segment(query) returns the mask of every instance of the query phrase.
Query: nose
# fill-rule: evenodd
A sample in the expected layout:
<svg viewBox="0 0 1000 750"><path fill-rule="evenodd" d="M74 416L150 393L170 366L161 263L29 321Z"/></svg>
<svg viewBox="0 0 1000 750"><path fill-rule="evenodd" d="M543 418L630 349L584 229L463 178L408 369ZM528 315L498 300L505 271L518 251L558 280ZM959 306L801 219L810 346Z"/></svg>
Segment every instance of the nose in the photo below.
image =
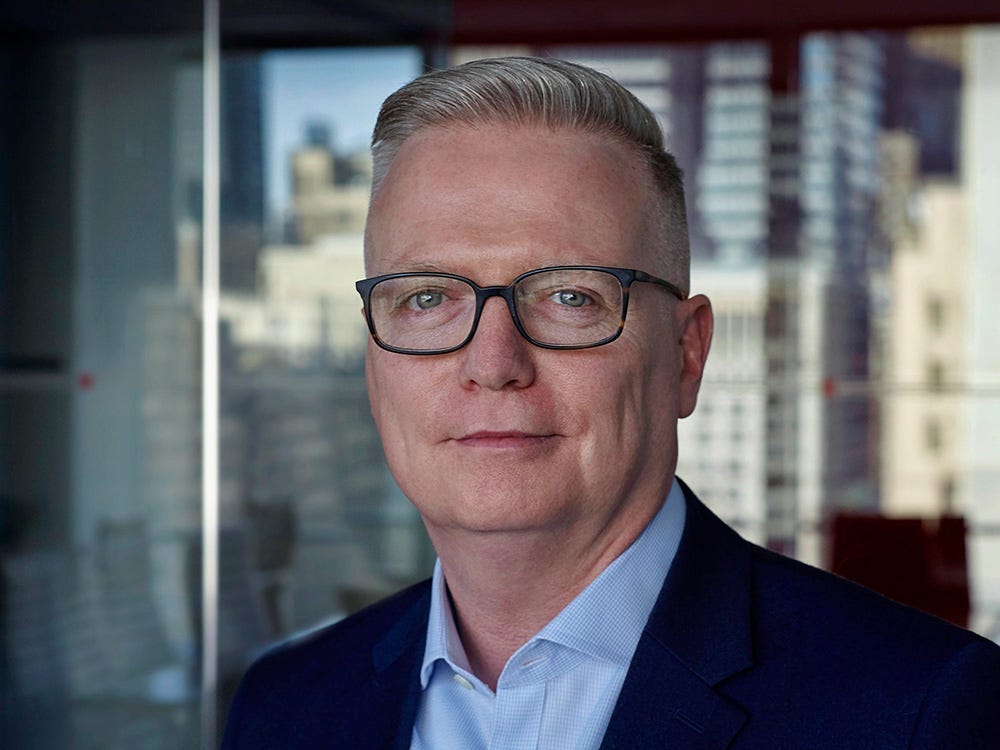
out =
<svg viewBox="0 0 1000 750"><path fill-rule="evenodd" d="M485 302L477 329L472 339L458 354L463 357L461 373L463 387L473 389L477 387L495 391L528 387L535 378L534 347L522 337L515 326L505 300L495 296Z"/></svg>

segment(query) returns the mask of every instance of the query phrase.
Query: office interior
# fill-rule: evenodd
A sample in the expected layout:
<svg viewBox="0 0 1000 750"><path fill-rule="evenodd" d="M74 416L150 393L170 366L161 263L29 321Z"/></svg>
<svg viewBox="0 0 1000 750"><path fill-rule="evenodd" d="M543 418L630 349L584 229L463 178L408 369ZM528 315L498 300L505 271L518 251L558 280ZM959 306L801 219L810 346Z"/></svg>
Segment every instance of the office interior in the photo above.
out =
<svg viewBox="0 0 1000 750"><path fill-rule="evenodd" d="M435 557L417 514L390 477L370 415L364 383L365 330L352 282L364 275L361 247L371 169L366 147L380 101L423 70L509 53L552 55L592 65L618 78L656 113L686 176L694 287L714 300L716 335L698 411L681 423L679 473L714 511L755 542L836 572L1000 642L1000 211L1000 8L968 0L752 6L731 0L697 3L493 0L293 0L114 1L97 4L2 3L0 14L0 746L14 748L186 748L216 744L233 691L247 665L269 645L338 619L429 574Z"/></svg>

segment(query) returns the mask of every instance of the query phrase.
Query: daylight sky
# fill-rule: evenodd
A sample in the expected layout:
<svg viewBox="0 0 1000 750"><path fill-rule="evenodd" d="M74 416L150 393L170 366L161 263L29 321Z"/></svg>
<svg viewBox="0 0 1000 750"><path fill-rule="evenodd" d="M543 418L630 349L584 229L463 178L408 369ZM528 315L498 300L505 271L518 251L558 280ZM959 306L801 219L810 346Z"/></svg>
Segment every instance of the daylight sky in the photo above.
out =
<svg viewBox="0 0 1000 750"><path fill-rule="evenodd" d="M305 124L311 121L321 121L331 126L335 150L351 152L366 148L380 104L387 95L419 73L422 59L418 48L403 48L315 50L267 53L263 62L263 103L265 167L268 212L272 214L283 209L287 203L290 191L289 157L292 152L304 143Z"/></svg>

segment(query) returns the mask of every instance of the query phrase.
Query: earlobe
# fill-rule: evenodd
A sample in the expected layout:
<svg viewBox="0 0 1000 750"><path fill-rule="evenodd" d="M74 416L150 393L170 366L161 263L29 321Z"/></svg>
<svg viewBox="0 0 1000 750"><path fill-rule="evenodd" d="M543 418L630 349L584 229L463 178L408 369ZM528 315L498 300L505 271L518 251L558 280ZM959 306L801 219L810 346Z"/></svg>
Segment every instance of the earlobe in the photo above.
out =
<svg viewBox="0 0 1000 750"><path fill-rule="evenodd" d="M688 417L694 410L700 385L711 344L714 326L714 319L710 300L704 295L697 295L680 303L678 307L679 343L681 359L680 368L680 417Z"/></svg>

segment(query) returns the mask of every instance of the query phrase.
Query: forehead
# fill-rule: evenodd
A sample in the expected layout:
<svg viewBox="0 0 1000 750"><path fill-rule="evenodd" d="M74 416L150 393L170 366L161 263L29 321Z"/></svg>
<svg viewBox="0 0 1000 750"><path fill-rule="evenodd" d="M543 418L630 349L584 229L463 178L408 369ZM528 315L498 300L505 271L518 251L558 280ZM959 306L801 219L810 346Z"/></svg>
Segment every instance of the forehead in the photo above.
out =
<svg viewBox="0 0 1000 750"><path fill-rule="evenodd" d="M366 257L369 275L440 265L446 270L461 271L457 266L503 265L505 271L564 263L589 263L605 265L642 265L649 209L653 202L651 176L640 158L628 146L603 136L567 129L491 125L478 127L429 128L414 135L401 148L372 203L366 235Z"/></svg>

